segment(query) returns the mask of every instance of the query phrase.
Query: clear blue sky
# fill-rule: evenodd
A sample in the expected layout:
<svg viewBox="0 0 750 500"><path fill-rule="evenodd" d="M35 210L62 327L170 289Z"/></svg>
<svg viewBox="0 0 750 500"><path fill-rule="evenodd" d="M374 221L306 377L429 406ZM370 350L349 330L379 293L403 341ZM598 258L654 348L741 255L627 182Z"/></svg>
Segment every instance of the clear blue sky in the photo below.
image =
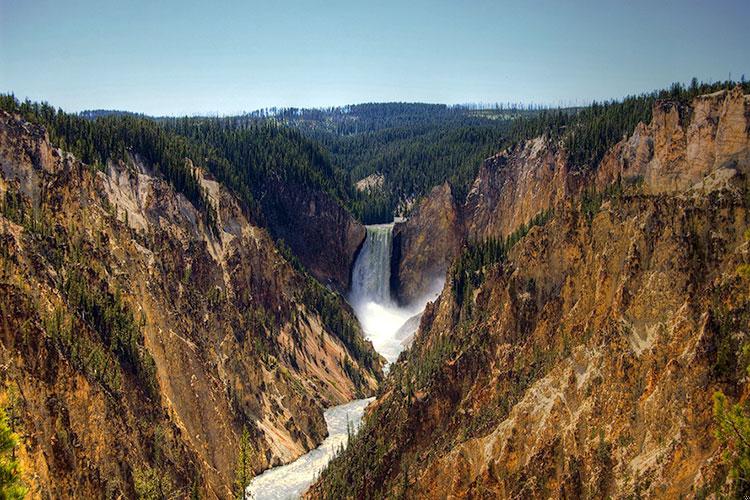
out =
<svg viewBox="0 0 750 500"><path fill-rule="evenodd" d="M49 102L70 111L94 108L122 109L156 114L231 113L271 106L322 106L374 101L416 101L449 103L515 101L559 104L614 97L666 86L673 81L726 79L730 73L737 80L743 72L750 78L750 0L682 1L444 1L402 0L395 1L319 0L212 1L0 0L0 91Z"/></svg>

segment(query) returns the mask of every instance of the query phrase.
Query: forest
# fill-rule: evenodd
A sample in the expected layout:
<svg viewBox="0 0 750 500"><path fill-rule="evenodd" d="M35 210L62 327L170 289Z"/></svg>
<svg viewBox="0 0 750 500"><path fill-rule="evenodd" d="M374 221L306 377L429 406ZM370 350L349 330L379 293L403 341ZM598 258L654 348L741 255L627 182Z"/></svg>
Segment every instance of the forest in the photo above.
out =
<svg viewBox="0 0 750 500"><path fill-rule="evenodd" d="M201 159L200 164L237 194L251 219L263 224L263 210L257 201L267 195L269 180L292 183L300 189L324 191L364 223L390 222L394 215L408 215L408 209L435 186L450 181L458 201L466 195L482 161L493 154L543 134L565 149L574 168L594 169L608 149L633 131L638 122L650 122L652 105L659 99L670 99L684 104L694 97L737 85L732 81L703 83L694 78L689 85L673 84L670 88L575 108L545 108L541 106L497 105L489 108L412 103L372 103L320 109L272 108L237 116L219 117L150 117L122 111L93 110L76 114L66 113L45 103L20 102L12 95L0 95L0 110L22 114L26 119L45 126L53 143L77 155L86 163L101 169L108 160L124 159L127 152L136 152L203 211L209 228L214 224L215 214L185 158ZM383 186L357 191L354 183L374 173L383 174ZM741 82L746 92L750 92L750 82Z"/></svg>

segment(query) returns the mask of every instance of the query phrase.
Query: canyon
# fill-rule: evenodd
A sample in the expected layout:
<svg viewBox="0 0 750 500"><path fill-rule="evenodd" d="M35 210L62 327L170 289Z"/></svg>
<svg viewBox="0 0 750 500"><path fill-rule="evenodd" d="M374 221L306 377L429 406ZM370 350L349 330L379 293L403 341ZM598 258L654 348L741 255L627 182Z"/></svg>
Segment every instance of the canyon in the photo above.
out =
<svg viewBox="0 0 750 500"><path fill-rule="evenodd" d="M186 496L192 489L212 498L232 495L236 452L243 427L249 430L254 451L253 472L294 459L321 443L327 434L323 409L373 394L381 374L382 360L362 338L341 339L339 328L301 300L307 294L330 295L287 262L265 230L250 223L231 194L207 173L188 161L216 210L218 231L211 230L195 206L156 174L136 153L97 170L50 144L44 129L5 112L0 115L0 196L4 200L0 226L2 285L3 380L8 408L23 443L18 452L31 494L42 497L93 497L103 493L133 497L139 482L155 481ZM353 315L342 305L343 319L356 326Z"/></svg>
<svg viewBox="0 0 750 500"><path fill-rule="evenodd" d="M75 142L80 158L55 144L68 136L34 122L19 104L16 112L0 112L0 248L2 406L19 441L17 456L31 497L146 497L155 490L163 496L225 498L249 491L266 498L304 495L309 498L668 497L730 494L738 489L725 456L730 446L715 435L714 393L742 403L747 397L745 349L750 307L748 296L750 172L750 97L743 86L703 94L648 100L649 119L630 126L597 155L583 132L595 119L616 120L618 115L542 114L511 118L505 147L484 159L464 186L443 179L401 204L407 217L364 226L362 204L378 199L393 181L389 174L371 173L343 188L333 176L342 175L312 140L275 124L247 128L264 140L280 136L302 154L298 170L233 165L232 149L206 148L180 127L202 127L201 117L178 123L94 120L92 127L155 128L164 134L149 149L179 147L176 164L160 164L140 140L101 160ZM560 120L557 132L535 128L535 120Z"/></svg>

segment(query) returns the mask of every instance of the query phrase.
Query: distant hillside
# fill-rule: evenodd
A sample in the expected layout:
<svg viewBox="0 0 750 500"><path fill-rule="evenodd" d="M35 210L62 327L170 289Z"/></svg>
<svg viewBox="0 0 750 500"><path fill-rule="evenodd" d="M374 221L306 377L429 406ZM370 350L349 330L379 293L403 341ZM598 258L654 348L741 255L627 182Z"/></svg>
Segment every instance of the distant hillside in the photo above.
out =
<svg viewBox="0 0 750 500"><path fill-rule="evenodd" d="M390 221L397 210L404 210L433 187L447 181L454 183L459 191L465 191L481 160L502 146L510 122L519 118L536 116L540 110L515 107L500 107L485 109L474 106L448 106L440 104L406 103L369 103L322 109L273 108L243 115L216 119L224 128L241 129L256 126L261 122L281 123L298 130L322 147L333 166L334 181L346 195L346 206L365 223ZM377 173L384 175L384 182L379 189L357 192L352 189L358 180Z"/></svg>
<svg viewBox="0 0 750 500"><path fill-rule="evenodd" d="M98 118L110 116L131 116L146 117L148 116L142 113L138 113L127 111L117 110L98 109L94 110L85 110L78 113L80 117L91 120Z"/></svg>

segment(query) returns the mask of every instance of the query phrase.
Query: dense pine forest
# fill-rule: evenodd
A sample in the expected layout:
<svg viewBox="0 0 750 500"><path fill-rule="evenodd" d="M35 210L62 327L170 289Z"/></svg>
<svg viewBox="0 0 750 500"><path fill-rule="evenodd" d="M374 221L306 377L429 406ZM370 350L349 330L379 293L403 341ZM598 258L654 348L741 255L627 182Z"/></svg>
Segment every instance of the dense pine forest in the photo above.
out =
<svg viewBox="0 0 750 500"><path fill-rule="evenodd" d="M488 108L411 103L365 104L323 109L269 109L232 117L152 118L128 112L99 110L70 114L44 103L20 102L12 95L0 95L0 109L16 113L47 128L53 143L79 156L85 162L100 169L109 160L123 159L128 151L136 152L203 211L210 226L215 216L184 158L200 158L204 167L236 193L253 219L262 223L264 214L257 200L264 198L269 178L328 193L364 223L389 222L395 214L405 215L411 205L435 186L450 181L459 200L465 197L483 159L501 150L542 134L565 147L574 166L582 169L593 168L609 148L634 130L638 122L649 122L654 101L666 98L686 103L695 96L734 86L737 82L700 83L694 78L688 87L677 83L666 89L577 108L550 109L512 105ZM383 183L357 191L355 182L373 174L382 174ZM746 92L750 90L750 82L741 82Z"/></svg>
<svg viewBox="0 0 750 500"><path fill-rule="evenodd" d="M462 199L468 191L482 160L498 151L539 135L545 135L562 144L570 155L572 164L582 169L595 167L607 149L633 131L638 122L649 122L653 103L659 99L673 99L687 104L693 97L737 85L732 81L703 83L694 78L688 86L676 83L667 89L627 97L621 100L594 102L587 107L557 109L511 105L483 108L476 106L453 106L405 103L366 104L321 110L297 109L269 110L227 120L238 126L252 119L277 120L296 128L328 150L337 174L348 176L341 181L349 186L372 174L381 174L384 180L382 186L349 193L349 208L365 223L387 222L397 213L405 214L408 207L435 186L447 181L451 183L458 198ZM741 82L747 91L749 83Z"/></svg>
<svg viewBox="0 0 750 500"><path fill-rule="evenodd" d="M346 182L351 185L372 174L383 175L383 185L355 193L351 209L366 223L388 222L397 213L404 215L410 205L433 187L447 181L451 182L460 198L465 194L480 162L500 148L512 122L520 118L533 116L540 111L536 108L522 108L518 105L478 110L476 106L454 106L408 103L388 103L384 104L365 104L334 109L325 114L307 110L282 110L276 118L291 126L298 128L306 135L324 145L339 169L347 174Z"/></svg>

